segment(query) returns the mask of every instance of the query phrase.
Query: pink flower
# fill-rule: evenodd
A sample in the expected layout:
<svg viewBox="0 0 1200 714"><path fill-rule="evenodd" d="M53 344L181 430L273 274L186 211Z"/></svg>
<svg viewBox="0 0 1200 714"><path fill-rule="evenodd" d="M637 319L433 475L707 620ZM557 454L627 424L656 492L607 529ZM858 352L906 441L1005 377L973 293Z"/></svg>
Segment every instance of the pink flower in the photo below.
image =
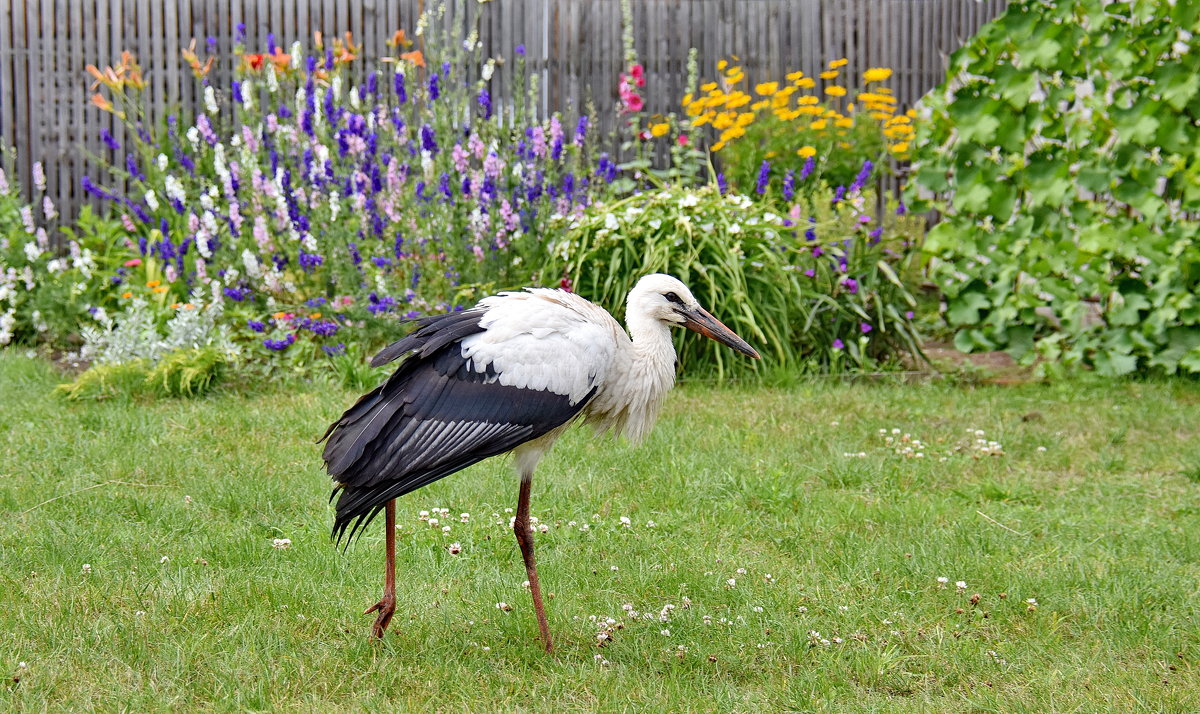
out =
<svg viewBox="0 0 1200 714"><path fill-rule="evenodd" d="M630 69L630 74L635 81L636 86L641 87L645 86L644 67L639 64L633 64Z"/></svg>
<svg viewBox="0 0 1200 714"><path fill-rule="evenodd" d="M689 139L687 135L680 134L677 138L677 143L681 146L687 146L689 143Z"/></svg>
<svg viewBox="0 0 1200 714"><path fill-rule="evenodd" d="M625 100L626 106L626 110L634 113L639 112L643 109L644 105L642 98L637 93L631 93Z"/></svg>
<svg viewBox="0 0 1200 714"><path fill-rule="evenodd" d="M142 264L142 260L139 258L134 258L124 262L124 267L130 268L139 266Z"/></svg>

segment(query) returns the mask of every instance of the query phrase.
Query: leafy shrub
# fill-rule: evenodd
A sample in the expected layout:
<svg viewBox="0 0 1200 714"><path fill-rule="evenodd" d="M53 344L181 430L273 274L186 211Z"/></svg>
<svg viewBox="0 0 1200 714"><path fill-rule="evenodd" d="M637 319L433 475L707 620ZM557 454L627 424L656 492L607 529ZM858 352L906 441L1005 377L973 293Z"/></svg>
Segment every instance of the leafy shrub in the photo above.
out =
<svg viewBox="0 0 1200 714"><path fill-rule="evenodd" d="M900 219L890 222L890 238L864 230L862 207L873 200L873 195L856 193L836 202L828 188L814 189L811 202L797 203L784 213L768 202L737 195L722 195L716 187L689 188L669 186L646 193L589 207L581 217L562 218L563 238L550 244L546 274L564 275L575 290L621 316L627 292L644 273L662 272L677 275L716 316L760 350L769 369L805 370L865 368L893 358L900 351L918 352L908 312L915 303L899 277L909 253L896 231L912 227ZM739 358L692 332L677 335L679 355L690 375L726 376L760 368L757 363Z"/></svg>
<svg viewBox="0 0 1200 714"><path fill-rule="evenodd" d="M107 292L105 275L115 268L110 264L120 252L124 237L119 224L99 217L85 206L74 226L58 228L58 210L45 192L45 176L40 162L33 167L35 205L22 203L19 190L0 164L0 346L15 342L21 343L48 342L59 347L67 346L70 337L78 332L80 324L90 322L90 316L103 315ZM53 234L60 229L65 238L61 245L55 245Z"/></svg>
<svg viewBox="0 0 1200 714"><path fill-rule="evenodd" d="M1200 6L1195 3L1113 3L1096 0L1051 3L1019 0L951 58L949 80L927 97L916 140L914 176L907 199L919 209L936 207L944 216L927 238L926 249L935 258L930 267L946 298L948 322L956 329L955 344L964 351L1004 349L1028 363L1040 357L1066 365L1091 365L1101 374L1118 375L1146 369L1200 373L1200 218L1200 77L1195 70L1196 35L1200 34Z"/></svg>

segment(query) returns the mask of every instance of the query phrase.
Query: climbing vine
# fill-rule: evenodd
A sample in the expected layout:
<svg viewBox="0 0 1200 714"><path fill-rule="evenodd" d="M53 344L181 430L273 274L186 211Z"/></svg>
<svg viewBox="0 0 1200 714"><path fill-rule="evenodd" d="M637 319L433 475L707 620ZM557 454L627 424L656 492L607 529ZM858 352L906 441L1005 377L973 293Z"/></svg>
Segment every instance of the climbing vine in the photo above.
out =
<svg viewBox="0 0 1200 714"><path fill-rule="evenodd" d="M1047 365L1088 365L1109 376L1145 371L1200 373L1200 64L1200 2L1014 0L1009 9L952 56L947 81L926 98L914 148L914 166L906 200L915 208L940 210L943 219L926 237L932 273L945 296L947 322L956 330L955 345L964 351L1004 349L1029 363L1044 357Z"/></svg>

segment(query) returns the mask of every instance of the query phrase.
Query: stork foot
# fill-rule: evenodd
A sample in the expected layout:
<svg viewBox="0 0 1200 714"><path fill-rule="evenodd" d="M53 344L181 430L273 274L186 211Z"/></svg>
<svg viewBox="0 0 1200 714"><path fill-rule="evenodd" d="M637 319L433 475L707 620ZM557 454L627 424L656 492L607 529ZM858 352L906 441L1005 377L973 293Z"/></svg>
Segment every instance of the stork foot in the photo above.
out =
<svg viewBox="0 0 1200 714"><path fill-rule="evenodd" d="M377 640L382 639L385 631L393 616L395 611L395 598L394 593L385 593L383 598L373 606L365 610L363 614L369 614L373 612L378 612L377 617L372 627L371 637Z"/></svg>

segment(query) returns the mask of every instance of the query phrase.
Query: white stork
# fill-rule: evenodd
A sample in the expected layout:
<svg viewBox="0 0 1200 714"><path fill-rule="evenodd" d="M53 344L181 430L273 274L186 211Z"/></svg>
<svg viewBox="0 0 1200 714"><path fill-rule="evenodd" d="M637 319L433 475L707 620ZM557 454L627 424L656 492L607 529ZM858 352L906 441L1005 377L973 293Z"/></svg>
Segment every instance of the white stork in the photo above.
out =
<svg viewBox="0 0 1200 714"><path fill-rule="evenodd" d="M611 430L637 443L650 431L675 377L675 353L668 328L681 325L758 359L755 350L700 306L686 286L673 276L655 274L642 277L627 298L628 334L603 308L574 294L555 289L532 289L489 296L467 311L416 319L419 328L374 356L371 365L376 367L409 355L382 385L363 396L327 429L323 458L339 492L333 534L339 541L349 528L350 539L383 509L386 515L386 572L383 598L365 612L379 612L371 634L380 639L395 610L395 498L487 458L512 451L521 483L513 530L524 558L543 645L548 653L552 646L536 571L529 513L531 479L537 462L576 417L582 417L600 433Z"/></svg>

